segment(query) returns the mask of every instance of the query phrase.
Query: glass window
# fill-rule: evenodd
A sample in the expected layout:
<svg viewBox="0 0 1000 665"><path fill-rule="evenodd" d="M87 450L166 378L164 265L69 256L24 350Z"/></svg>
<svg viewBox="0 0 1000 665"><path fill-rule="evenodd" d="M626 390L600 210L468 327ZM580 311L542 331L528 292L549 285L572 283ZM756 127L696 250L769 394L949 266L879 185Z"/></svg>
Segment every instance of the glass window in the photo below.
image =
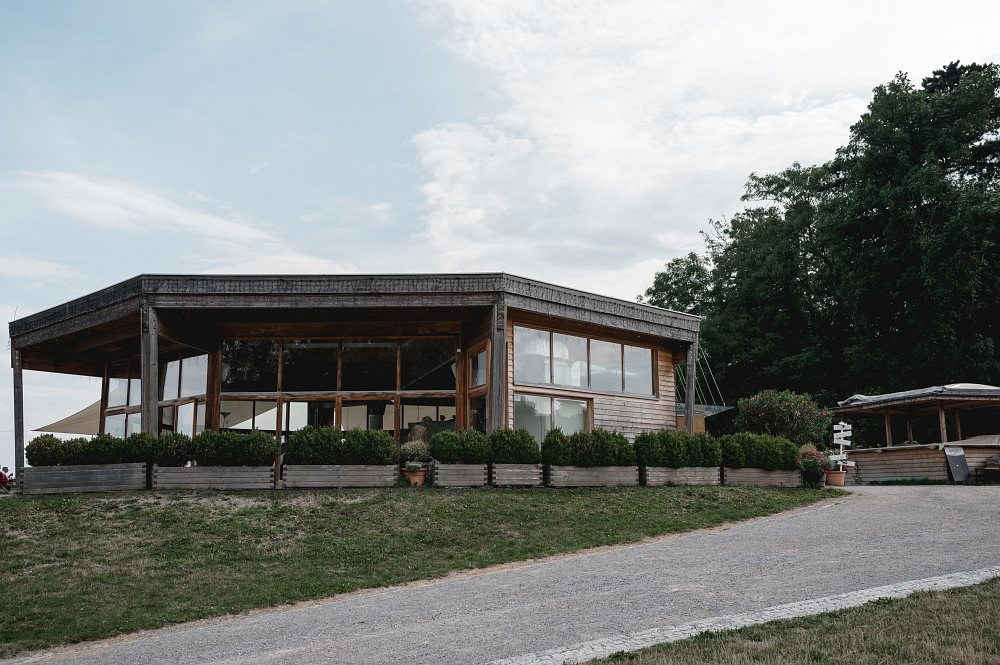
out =
<svg viewBox="0 0 1000 665"><path fill-rule="evenodd" d="M485 396L480 396L469 399L469 425L471 429L485 433L486 429L487 401Z"/></svg>
<svg viewBox="0 0 1000 665"><path fill-rule="evenodd" d="M277 411L277 403L273 401L257 401L223 400L220 407L220 425L223 430L249 431L255 429L271 432L275 431Z"/></svg>
<svg viewBox="0 0 1000 665"><path fill-rule="evenodd" d="M567 435L587 429L587 418L588 402L581 400L554 398L554 405L553 414L554 426L560 429Z"/></svg>
<svg viewBox="0 0 1000 665"><path fill-rule="evenodd" d="M167 407L159 408L160 418L160 432L171 431L175 431L175 407L171 406Z"/></svg>
<svg viewBox="0 0 1000 665"><path fill-rule="evenodd" d="M514 395L514 429L523 428L530 432L538 442L542 441L551 428L551 398L543 396L525 395Z"/></svg>
<svg viewBox="0 0 1000 665"><path fill-rule="evenodd" d="M108 366L108 373L109 376L107 406L109 408L124 406L128 403L128 385L129 369L127 363L117 363Z"/></svg>
<svg viewBox="0 0 1000 665"><path fill-rule="evenodd" d="M195 416L195 434L203 432L206 426L206 405L202 402L198 402L196 407Z"/></svg>
<svg viewBox="0 0 1000 665"><path fill-rule="evenodd" d="M128 406L137 406L141 405L142 395L142 380L134 376L129 379L129 389Z"/></svg>
<svg viewBox="0 0 1000 665"><path fill-rule="evenodd" d="M614 392L619 392L623 391L622 374L622 345L615 343L597 340L590 340L590 364L591 386L594 390Z"/></svg>
<svg viewBox="0 0 1000 665"><path fill-rule="evenodd" d="M427 440L433 435L441 431L454 431L456 427L456 411L454 398L405 398L403 402L401 429L401 439L405 441L414 439Z"/></svg>
<svg viewBox="0 0 1000 665"><path fill-rule="evenodd" d="M177 416L176 431L189 436L193 436L194 432L195 410L195 402L191 402L177 406Z"/></svg>
<svg viewBox="0 0 1000 665"><path fill-rule="evenodd" d="M180 392L179 397L192 397L206 394L208 362L208 355L201 355L182 359Z"/></svg>
<svg viewBox="0 0 1000 665"><path fill-rule="evenodd" d="M221 383L223 392L273 392L277 390L277 344L271 341L257 340L226 340L223 344L223 359Z"/></svg>
<svg viewBox="0 0 1000 665"><path fill-rule="evenodd" d="M342 390L351 391L378 391L395 392L397 383L396 379L397 347L396 342L383 342L370 341L366 342L347 342L342 345Z"/></svg>
<svg viewBox="0 0 1000 665"><path fill-rule="evenodd" d="M514 333L514 369L515 381L531 383L551 383L550 364L550 332L515 326Z"/></svg>
<svg viewBox="0 0 1000 665"><path fill-rule="evenodd" d="M625 392L648 395L653 394L652 349L624 345L624 384Z"/></svg>
<svg viewBox="0 0 1000 665"><path fill-rule="evenodd" d="M159 392L160 400L172 400L178 398L178 387L180 368L180 361L175 359L170 361L166 358L160 358L160 364L161 370L163 373ZM170 357L176 358L176 353Z"/></svg>
<svg viewBox="0 0 1000 665"><path fill-rule="evenodd" d="M400 346L400 354L401 390L456 390L456 362L455 355L456 347L454 339L412 339L403 341Z"/></svg>
<svg viewBox="0 0 1000 665"><path fill-rule="evenodd" d="M588 375L587 338L557 333L553 333L552 340L552 362L553 382L558 385L577 387L585 387L589 385Z"/></svg>
<svg viewBox="0 0 1000 665"><path fill-rule="evenodd" d="M333 391L337 389L339 342L286 341L283 348L282 389L288 391Z"/></svg>
<svg viewBox="0 0 1000 665"><path fill-rule="evenodd" d="M119 437L124 437L126 429L126 418L125 414L119 414L115 415L110 415L105 417L104 429L105 433Z"/></svg>
<svg viewBox="0 0 1000 665"><path fill-rule="evenodd" d="M319 427L328 427L336 425L336 403L332 401L311 401L307 402L285 402L283 408L282 428L287 433L296 431L306 426Z"/></svg>
<svg viewBox="0 0 1000 665"><path fill-rule="evenodd" d="M485 385L487 380L487 354L485 349L471 357L470 362L470 387L475 387Z"/></svg>
<svg viewBox="0 0 1000 665"><path fill-rule="evenodd" d="M126 416L125 432L124 436L129 436L134 433L141 431L141 413L131 413Z"/></svg>
<svg viewBox="0 0 1000 665"><path fill-rule="evenodd" d="M394 434L394 405L386 401L375 400L367 401L343 401L342 406L342 424L344 429L359 429L374 430L381 429Z"/></svg>

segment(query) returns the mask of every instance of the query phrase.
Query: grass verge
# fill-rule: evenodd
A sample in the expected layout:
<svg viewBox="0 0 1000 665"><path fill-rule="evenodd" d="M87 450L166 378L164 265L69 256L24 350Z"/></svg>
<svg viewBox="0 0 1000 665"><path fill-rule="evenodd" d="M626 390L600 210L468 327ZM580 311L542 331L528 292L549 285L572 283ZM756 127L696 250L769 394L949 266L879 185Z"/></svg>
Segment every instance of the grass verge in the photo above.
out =
<svg viewBox="0 0 1000 665"><path fill-rule="evenodd" d="M137 493L16 498L1 502L0 579L8 601L0 605L0 657L23 651L356 590L436 577L453 571L527 559L705 527L793 508L835 495L829 490L735 487L670 487L552 490L458 490L408 489L212 493Z"/></svg>
<svg viewBox="0 0 1000 665"><path fill-rule="evenodd" d="M784 665L790 663L817 663L861 665L883 665L887 663L906 663L914 665L986 665L1000 662L1000 582L999 578L975 586L938 592L919 592L906 598L877 600L859 607L809 617L777 621L737 630L706 634L637 652L618 654L596 662L608 665L626 663L638 665L687 665L710 663L725 665Z"/></svg>

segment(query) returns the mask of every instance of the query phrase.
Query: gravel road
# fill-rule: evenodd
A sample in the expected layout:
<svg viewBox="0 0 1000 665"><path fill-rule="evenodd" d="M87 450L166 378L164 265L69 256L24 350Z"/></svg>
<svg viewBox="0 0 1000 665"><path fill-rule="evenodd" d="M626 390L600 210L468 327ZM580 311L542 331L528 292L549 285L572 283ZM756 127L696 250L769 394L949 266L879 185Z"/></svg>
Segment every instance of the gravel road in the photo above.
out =
<svg viewBox="0 0 1000 665"><path fill-rule="evenodd" d="M322 601L220 620L210 620L26 656L13 662L96 664L153 663L199 664L288 663L479 663L644 630L939 575L1000 565L1000 487L911 486L854 488L852 496L774 516L645 543L453 577L436 582L350 594Z"/></svg>

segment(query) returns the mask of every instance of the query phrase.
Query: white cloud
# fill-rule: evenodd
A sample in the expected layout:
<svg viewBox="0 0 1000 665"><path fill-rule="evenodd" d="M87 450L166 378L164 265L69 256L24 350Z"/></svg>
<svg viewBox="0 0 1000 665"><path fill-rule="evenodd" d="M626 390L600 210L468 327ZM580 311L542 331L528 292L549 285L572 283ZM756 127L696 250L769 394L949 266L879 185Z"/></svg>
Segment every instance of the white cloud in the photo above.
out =
<svg viewBox="0 0 1000 665"><path fill-rule="evenodd" d="M865 109L872 88L903 68L917 79L951 60L996 60L1000 54L992 27L1000 20L996 4L963 2L942 15L937 4L805 3L665 3L652 0L483 3L471 0L429 0L426 4L446 28L445 44L485 73L503 107L491 116L442 124L415 135L413 140L428 177L422 188L425 206L421 236L430 244L429 267L441 269L503 269L630 298L650 284L653 270L666 260L702 245L697 233L709 219L735 213L748 173L775 171L793 162L825 162L847 138L849 127Z"/></svg>
<svg viewBox="0 0 1000 665"><path fill-rule="evenodd" d="M53 261L22 256L9 256L0 261L0 277L18 280L30 280L41 281L62 280L73 276L73 270L67 266Z"/></svg>

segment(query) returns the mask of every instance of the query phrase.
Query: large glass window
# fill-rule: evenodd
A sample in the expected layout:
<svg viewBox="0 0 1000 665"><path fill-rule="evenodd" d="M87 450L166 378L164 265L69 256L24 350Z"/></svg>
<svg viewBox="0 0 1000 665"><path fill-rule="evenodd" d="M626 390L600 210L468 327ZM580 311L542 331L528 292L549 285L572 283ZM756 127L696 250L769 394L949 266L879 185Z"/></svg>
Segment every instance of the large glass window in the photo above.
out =
<svg viewBox="0 0 1000 665"><path fill-rule="evenodd" d="M285 402L283 408L282 427L285 433L293 432L306 426L319 427L327 427L336 425L336 401L304 401L302 402Z"/></svg>
<svg viewBox="0 0 1000 665"><path fill-rule="evenodd" d="M180 370L181 362L177 358L176 354L172 354L175 359L171 360L161 357L160 361L160 365L163 376L160 389L160 400L172 400L178 398Z"/></svg>
<svg viewBox="0 0 1000 665"><path fill-rule="evenodd" d="M221 383L223 392L273 392L277 390L277 374L278 354L277 345L274 341L258 340L226 340L223 344L223 359Z"/></svg>
<svg viewBox="0 0 1000 665"><path fill-rule="evenodd" d="M249 431L255 429L274 433L276 427L277 401L259 401L223 400L220 406L220 425L222 430Z"/></svg>
<svg viewBox="0 0 1000 665"><path fill-rule="evenodd" d="M620 392L623 390L622 373L622 345L615 343L598 340L591 340L590 347L590 363L591 387L596 391Z"/></svg>
<svg viewBox="0 0 1000 665"><path fill-rule="evenodd" d="M589 383L588 372L588 355L586 338L557 333L552 334L552 362L553 384L575 387L588 387Z"/></svg>
<svg viewBox="0 0 1000 665"><path fill-rule="evenodd" d="M404 398L403 405L401 428L401 440L412 440L417 439L426 441L435 434L442 431L454 431L456 427L456 411L454 398Z"/></svg>
<svg viewBox="0 0 1000 665"><path fill-rule="evenodd" d="M126 414L125 437L129 436L134 433L141 431L142 424L141 421L141 414L137 412L133 413Z"/></svg>
<svg viewBox="0 0 1000 665"><path fill-rule="evenodd" d="M208 355L200 355L198 356L184 358L181 363L181 372L180 397L192 397L206 394L208 362Z"/></svg>
<svg viewBox="0 0 1000 665"><path fill-rule="evenodd" d="M624 392L648 395L653 393L653 377L652 354L651 349L624 345Z"/></svg>
<svg viewBox="0 0 1000 665"><path fill-rule="evenodd" d="M141 382L138 372L138 368L124 362L109 365L108 370L109 375L107 408L112 408L126 406L137 406L141 404Z"/></svg>
<svg viewBox="0 0 1000 665"><path fill-rule="evenodd" d="M566 434L570 434L587 429L587 420L588 402L581 400L558 398L553 398L553 426L560 429Z"/></svg>
<svg viewBox="0 0 1000 665"><path fill-rule="evenodd" d="M283 346L282 387L283 391L337 391L338 357L339 344L334 342L286 341Z"/></svg>
<svg viewBox="0 0 1000 665"><path fill-rule="evenodd" d="M538 442L541 442L552 428L551 413L551 398L543 396L527 395L514 395L514 429L524 429L530 432Z"/></svg>
<svg viewBox="0 0 1000 665"><path fill-rule="evenodd" d="M369 342L345 342L342 347L342 376L341 389L347 391L375 391L396 392L397 344L392 342L367 341Z"/></svg>
<svg viewBox="0 0 1000 665"><path fill-rule="evenodd" d="M118 414L116 415L110 415L105 417L104 430L105 433L118 437L124 437L126 430L126 414Z"/></svg>
<svg viewBox="0 0 1000 665"><path fill-rule="evenodd" d="M375 400L357 400L353 401L343 401L342 406L342 425L344 429L384 430L391 433L395 431L394 420L394 405L387 401Z"/></svg>
<svg viewBox="0 0 1000 665"><path fill-rule="evenodd" d="M550 332L515 326L514 333L514 373L516 381L527 383L551 383L550 362Z"/></svg>
<svg viewBox="0 0 1000 665"><path fill-rule="evenodd" d="M487 380L487 354L485 349L470 357L470 366L469 387L476 387L485 385Z"/></svg>
<svg viewBox="0 0 1000 665"><path fill-rule="evenodd" d="M194 436L196 412L194 402L182 404L177 406L177 414L176 431L189 436Z"/></svg>
<svg viewBox="0 0 1000 665"><path fill-rule="evenodd" d="M469 428L486 433L487 400L485 394L477 397L473 397L468 400L469 424Z"/></svg>
<svg viewBox="0 0 1000 665"><path fill-rule="evenodd" d="M455 354L456 348L454 339L412 339L403 341L400 346L401 390L456 390L456 361Z"/></svg>

